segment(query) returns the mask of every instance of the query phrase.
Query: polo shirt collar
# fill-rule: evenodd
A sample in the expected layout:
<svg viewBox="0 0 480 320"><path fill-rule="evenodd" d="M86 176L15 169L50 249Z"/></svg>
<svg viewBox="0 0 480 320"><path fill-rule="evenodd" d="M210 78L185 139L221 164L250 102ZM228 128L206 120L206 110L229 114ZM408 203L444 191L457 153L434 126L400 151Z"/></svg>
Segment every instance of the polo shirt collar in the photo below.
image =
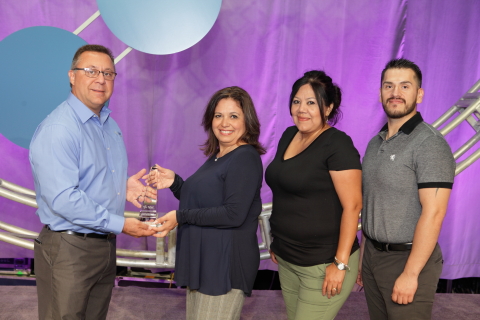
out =
<svg viewBox="0 0 480 320"><path fill-rule="evenodd" d="M406 134L408 135L415 129L417 125L424 121L419 111L415 115L406 122L399 128L399 132L401 131ZM380 131L381 132L388 130L388 123L386 123L382 128Z"/></svg>
<svg viewBox="0 0 480 320"><path fill-rule="evenodd" d="M72 108L79 117L83 124L91 118L95 116L95 113L82 103L71 91L66 101ZM106 121L108 117L111 112L111 111L106 105L101 109L100 114L100 121L102 124Z"/></svg>

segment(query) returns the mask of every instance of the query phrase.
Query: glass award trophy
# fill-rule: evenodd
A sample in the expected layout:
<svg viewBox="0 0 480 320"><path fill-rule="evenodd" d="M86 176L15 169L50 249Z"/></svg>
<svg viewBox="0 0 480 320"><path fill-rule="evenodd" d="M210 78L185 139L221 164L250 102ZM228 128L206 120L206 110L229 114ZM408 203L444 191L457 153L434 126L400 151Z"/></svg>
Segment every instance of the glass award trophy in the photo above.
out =
<svg viewBox="0 0 480 320"><path fill-rule="evenodd" d="M140 211L139 216L139 220L142 222L147 223L145 224L156 226L155 221L158 217L157 208L157 200L155 199L150 198L145 195L144 198L145 198ZM155 170L156 170L156 166L154 166L150 168L150 173ZM144 187L148 189L148 185Z"/></svg>

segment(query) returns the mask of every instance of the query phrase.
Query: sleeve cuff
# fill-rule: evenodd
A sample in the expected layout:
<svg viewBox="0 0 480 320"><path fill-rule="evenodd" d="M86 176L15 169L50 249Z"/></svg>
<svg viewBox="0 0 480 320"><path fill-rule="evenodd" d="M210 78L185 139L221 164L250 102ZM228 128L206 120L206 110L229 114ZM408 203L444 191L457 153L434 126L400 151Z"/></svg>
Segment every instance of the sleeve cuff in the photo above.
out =
<svg viewBox="0 0 480 320"><path fill-rule="evenodd" d="M179 225L186 223L183 221L184 215L185 217L184 212L186 210L176 210L176 214L177 222Z"/></svg>
<svg viewBox="0 0 480 320"><path fill-rule="evenodd" d="M418 189L429 188L439 188L452 189L453 185L453 183L447 182L428 182L424 183L417 183Z"/></svg>
<svg viewBox="0 0 480 320"><path fill-rule="evenodd" d="M177 174L175 174L175 176L174 181L170 187L170 190L174 193L176 193L181 186L182 184L181 185L182 178Z"/></svg>
<svg viewBox="0 0 480 320"><path fill-rule="evenodd" d="M108 229L105 231L112 232L117 235L121 233L123 229L125 221L125 218L122 216L114 215L110 215L110 217L108 225L106 229Z"/></svg>

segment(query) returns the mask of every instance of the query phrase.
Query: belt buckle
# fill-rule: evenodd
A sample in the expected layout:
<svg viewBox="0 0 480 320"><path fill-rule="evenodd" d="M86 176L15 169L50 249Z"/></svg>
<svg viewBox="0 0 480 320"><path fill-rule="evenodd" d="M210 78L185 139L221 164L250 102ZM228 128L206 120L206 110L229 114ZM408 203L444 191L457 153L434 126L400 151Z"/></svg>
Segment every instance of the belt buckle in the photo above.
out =
<svg viewBox="0 0 480 320"><path fill-rule="evenodd" d="M389 243L386 243L385 246L385 252L389 252Z"/></svg>

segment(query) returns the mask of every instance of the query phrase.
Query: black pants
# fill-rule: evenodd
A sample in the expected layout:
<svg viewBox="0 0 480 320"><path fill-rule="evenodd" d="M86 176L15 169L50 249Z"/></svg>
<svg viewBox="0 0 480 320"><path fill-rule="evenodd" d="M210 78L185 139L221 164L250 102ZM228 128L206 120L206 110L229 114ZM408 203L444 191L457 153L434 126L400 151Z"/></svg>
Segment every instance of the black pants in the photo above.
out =
<svg viewBox="0 0 480 320"><path fill-rule="evenodd" d="M375 249L371 241L367 239L363 260L362 269L362 276L369 313L370 319L375 320L389 319L390 320L402 320L406 319L411 320L422 320L431 319L432 308L435 294L438 282L443 266L442 254L438 243L433 252L419 276L418 281L418 288L415 294L413 302L405 305L398 304L392 301L391 297L396 279L398 278L403 271L411 251L394 251L386 252Z"/></svg>
<svg viewBox="0 0 480 320"><path fill-rule="evenodd" d="M59 233L43 228L39 236L41 244L35 243L34 251L35 263L35 270L37 285L39 320L49 319L106 319L116 272L116 239L106 239L86 238L74 235Z"/></svg>

